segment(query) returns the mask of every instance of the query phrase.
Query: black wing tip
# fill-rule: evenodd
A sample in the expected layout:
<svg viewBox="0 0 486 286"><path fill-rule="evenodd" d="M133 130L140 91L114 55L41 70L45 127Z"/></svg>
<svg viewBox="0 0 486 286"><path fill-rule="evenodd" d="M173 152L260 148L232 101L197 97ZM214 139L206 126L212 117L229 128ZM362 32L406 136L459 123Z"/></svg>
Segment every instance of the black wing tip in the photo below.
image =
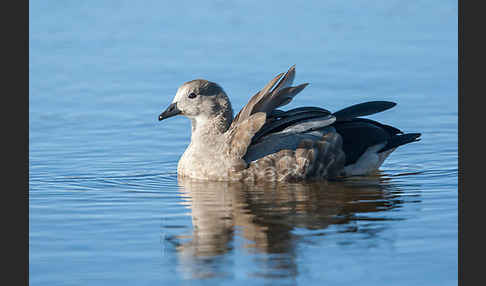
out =
<svg viewBox="0 0 486 286"><path fill-rule="evenodd" d="M363 102L366 103L372 103L381 104L385 106L389 106L389 108L393 107L398 104L397 103L392 101L391 101L377 100L379 101L375 101Z"/></svg>
<svg viewBox="0 0 486 286"><path fill-rule="evenodd" d="M366 116L385 111L395 106L396 104L395 102L387 101L369 101L350 106L342 109L334 113L338 121L348 121L354 118L357 118L362 116Z"/></svg>
<svg viewBox="0 0 486 286"><path fill-rule="evenodd" d="M388 101L376 101L378 102L389 105L390 106L389 108L396 106L397 104L396 102Z"/></svg>

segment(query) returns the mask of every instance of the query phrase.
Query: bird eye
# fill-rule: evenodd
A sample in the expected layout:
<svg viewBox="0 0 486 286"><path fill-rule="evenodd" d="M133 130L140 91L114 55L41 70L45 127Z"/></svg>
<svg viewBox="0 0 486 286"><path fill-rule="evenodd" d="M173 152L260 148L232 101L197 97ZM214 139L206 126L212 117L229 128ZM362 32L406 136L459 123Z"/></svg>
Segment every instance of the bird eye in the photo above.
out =
<svg viewBox="0 0 486 286"><path fill-rule="evenodd" d="M196 97L197 95L193 92L189 94L188 97L192 99Z"/></svg>

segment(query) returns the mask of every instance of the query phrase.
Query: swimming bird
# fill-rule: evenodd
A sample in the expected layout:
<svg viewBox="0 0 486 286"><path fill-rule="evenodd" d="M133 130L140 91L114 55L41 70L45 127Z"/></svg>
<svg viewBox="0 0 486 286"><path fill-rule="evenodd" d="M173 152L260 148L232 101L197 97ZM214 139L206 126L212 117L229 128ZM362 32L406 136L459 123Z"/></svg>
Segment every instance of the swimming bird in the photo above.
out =
<svg viewBox="0 0 486 286"><path fill-rule="evenodd" d="M173 100L166 110L159 115L159 121L178 115L187 116L191 121L191 141L178 163L178 177L216 181L278 181L283 182L334 179L342 177L371 174L377 170L388 156L399 146L419 140L420 133L404 133L397 128L362 117L392 108L397 103L386 101L373 101L357 104L334 112L318 107L300 107L284 111L279 108L291 102L294 97L306 87L308 83L292 86L296 73L294 64L286 73L280 73L252 97L246 105L233 118L233 109L229 98L221 86L214 82L202 79L191 80L179 87Z"/></svg>

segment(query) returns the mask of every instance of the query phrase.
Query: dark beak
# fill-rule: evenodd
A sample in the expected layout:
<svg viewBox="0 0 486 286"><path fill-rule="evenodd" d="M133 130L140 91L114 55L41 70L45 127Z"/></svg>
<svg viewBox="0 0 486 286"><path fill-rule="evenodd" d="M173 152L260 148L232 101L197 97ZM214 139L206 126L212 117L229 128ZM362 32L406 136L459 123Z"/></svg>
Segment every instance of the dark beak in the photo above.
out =
<svg viewBox="0 0 486 286"><path fill-rule="evenodd" d="M175 103L173 103L169 105L169 106L164 112L160 114L158 120L160 121L167 118L180 114L182 112L177 108L177 104Z"/></svg>

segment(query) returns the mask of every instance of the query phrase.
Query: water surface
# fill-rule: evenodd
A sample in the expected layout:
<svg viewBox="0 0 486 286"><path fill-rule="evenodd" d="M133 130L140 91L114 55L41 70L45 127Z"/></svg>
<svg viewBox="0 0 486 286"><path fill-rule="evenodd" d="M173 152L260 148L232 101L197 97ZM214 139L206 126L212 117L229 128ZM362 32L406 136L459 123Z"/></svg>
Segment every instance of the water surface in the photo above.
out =
<svg viewBox="0 0 486 286"><path fill-rule="evenodd" d="M450 1L353 1L352 5L341 1L280 2L236 1L141 1L106 1L98 2L30 1L29 16L29 276L31 285L108 285L223 284L246 285L251 280L257 284L310 285L457 285L458 200L457 195L457 2ZM176 164L190 139L190 122L182 117L157 122L158 115L171 101L179 85L194 78L204 78L220 83L229 95L236 111L272 77L293 65L297 65L296 83L311 83L288 107L315 105L334 111L352 104L370 100L387 100L398 102L397 107L371 117L409 132L422 132L422 141L399 148L387 160L376 175L337 182L250 185L181 181L177 179Z"/></svg>

